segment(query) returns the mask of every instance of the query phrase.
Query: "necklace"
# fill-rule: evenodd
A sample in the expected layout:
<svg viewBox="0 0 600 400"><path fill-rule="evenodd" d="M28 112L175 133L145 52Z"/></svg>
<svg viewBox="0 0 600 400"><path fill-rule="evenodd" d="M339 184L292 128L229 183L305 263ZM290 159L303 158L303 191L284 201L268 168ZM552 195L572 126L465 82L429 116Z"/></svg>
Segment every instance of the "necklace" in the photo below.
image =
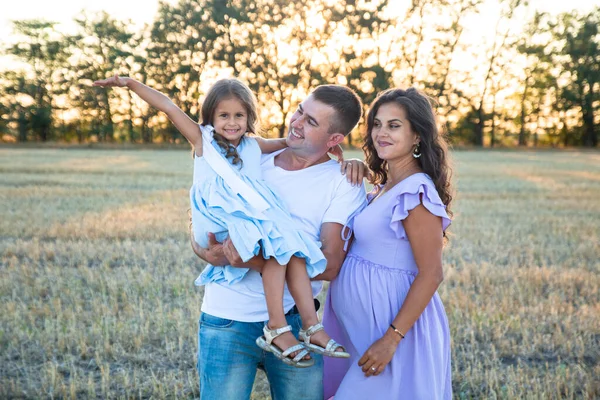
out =
<svg viewBox="0 0 600 400"><path fill-rule="evenodd" d="M401 177L393 180L388 180L383 186L379 186L379 190L377 192L375 197L371 201L371 203L378 199L390 190L399 183L405 179L415 174L423 172L419 169L412 169L401 175Z"/></svg>

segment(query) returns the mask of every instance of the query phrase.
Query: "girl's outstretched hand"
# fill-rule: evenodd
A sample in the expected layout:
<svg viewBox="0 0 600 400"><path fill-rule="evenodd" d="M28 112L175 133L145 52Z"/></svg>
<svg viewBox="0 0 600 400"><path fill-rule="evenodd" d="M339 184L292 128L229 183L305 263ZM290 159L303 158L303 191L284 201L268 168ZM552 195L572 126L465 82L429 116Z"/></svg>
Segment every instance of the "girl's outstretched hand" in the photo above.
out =
<svg viewBox="0 0 600 400"><path fill-rule="evenodd" d="M127 86L127 80L128 78L123 77L119 77L118 74L113 75L115 76L102 80L94 81L93 86L108 87L123 87Z"/></svg>

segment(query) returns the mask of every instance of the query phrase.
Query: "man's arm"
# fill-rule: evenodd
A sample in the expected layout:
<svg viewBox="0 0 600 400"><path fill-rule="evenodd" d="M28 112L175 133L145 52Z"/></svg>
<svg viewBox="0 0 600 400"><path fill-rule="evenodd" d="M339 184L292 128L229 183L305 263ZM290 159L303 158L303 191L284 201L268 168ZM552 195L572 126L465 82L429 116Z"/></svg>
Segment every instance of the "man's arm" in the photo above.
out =
<svg viewBox="0 0 600 400"><path fill-rule="evenodd" d="M224 266L229 265L234 267L249 268L261 272L265 261L261 256L256 256L244 263L229 238L225 239L224 243L219 243L216 239L214 233L208 233L208 248L202 248L194 239L192 232L190 228L190 238L193 251L199 258L214 266Z"/></svg>
<svg viewBox="0 0 600 400"><path fill-rule="evenodd" d="M346 252L344 249L344 242L341 238L342 225L337 223L327 222L322 225L320 238L322 245L322 251L327 261L326 271L312 278L312 280L325 280L330 281L337 277L345 258ZM218 254L217 246L221 246L224 255L228 264L234 267L249 268L254 270L260 273L265 263L263 256L256 256L244 263L238 253L230 239L228 238L222 244L217 244L213 250L207 249L210 254Z"/></svg>
<svg viewBox="0 0 600 400"><path fill-rule="evenodd" d="M341 224L332 222L327 222L322 224L321 229L321 234L320 239L322 243L322 251L327 260L326 270L322 273L311 279L314 280L323 280L330 281L336 278L340 270L346 255L346 251L344 249L344 242L341 237L341 232L343 227Z"/></svg>
<svg viewBox="0 0 600 400"><path fill-rule="evenodd" d="M249 268L261 273L263 267L265 263L265 259L260 255L255 256L246 262L243 262L239 254L235 248L229 237L223 242L223 248L224 254L229 264L234 267L245 268Z"/></svg>
<svg viewBox="0 0 600 400"><path fill-rule="evenodd" d="M325 280L330 281L336 278L340 270L346 255L345 247L345 243L342 237L343 225L349 221L355 214L365 206L366 202L366 195L364 187L362 184L358 187L352 185L344 180L341 180L336 188L334 197L326 210L321 227L320 239L322 244L322 250L327 260L326 270L312 280Z"/></svg>
<svg viewBox="0 0 600 400"><path fill-rule="evenodd" d="M256 256L244 263L229 238L222 244L216 241L214 234L209 233L209 247L205 249L199 246L191 234L190 238L193 250L196 255L206 262L216 266L230 265L234 267L249 268L261 273L265 260L260 256ZM321 234L322 250L327 260L326 270L311 280L324 280L331 281L337 276L340 270L346 254L344 250L344 243L341 236L342 225L337 223L323 223L321 230Z"/></svg>
<svg viewBox="0 0 600 400"><path fill-rule="evenodd" d="M228 261L224 254L223 245L217 241L214 233L208 233L208 248L203 248L195 241L193 233L190 225L190 239L193 251L200 258L204 261L212 265L217 266L222 266L227 265Z"/></svg>

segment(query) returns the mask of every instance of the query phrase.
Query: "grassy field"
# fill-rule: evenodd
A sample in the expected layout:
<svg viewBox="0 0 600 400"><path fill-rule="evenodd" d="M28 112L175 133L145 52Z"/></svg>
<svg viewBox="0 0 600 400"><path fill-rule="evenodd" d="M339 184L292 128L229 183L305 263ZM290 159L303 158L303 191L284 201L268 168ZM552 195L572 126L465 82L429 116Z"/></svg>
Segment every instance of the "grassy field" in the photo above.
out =
<svg viewBox="0 0 600 400"><path fill-rule="evenodd" d="M4 148L0 150L0 305L0 398L193 398L199 395L195 367L196 335L202 290L192 284L203 265L193 257L187 239L188 190L192 169L189 151L30 150ZM470 151L454 153L458 191L451 241L445 252L446 279L440 290L449 317L453 342L453 383L455 398L578 398L587 399L600 398L600 152L564 152ZM268 387L261 372L252 398L268 398Z"/></svg>

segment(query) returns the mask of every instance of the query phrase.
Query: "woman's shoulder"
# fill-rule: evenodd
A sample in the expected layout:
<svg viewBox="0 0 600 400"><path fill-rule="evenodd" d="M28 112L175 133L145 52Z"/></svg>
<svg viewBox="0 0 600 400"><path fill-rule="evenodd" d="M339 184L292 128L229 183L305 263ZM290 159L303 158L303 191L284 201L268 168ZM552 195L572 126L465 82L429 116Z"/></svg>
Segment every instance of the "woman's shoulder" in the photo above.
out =
<svg viewBox="0 0 600 400"><path fill-rule="evenodd" d="M442 200L432 179L427 173L416 173L401 181L398 185L396 196L399 200L403 198L408 199L412 198L419 202L423 201L423 202L427 201L433 204L445 207Z"/></svg>
<svg viewBox="0 0 600 400"><path fill-rule="evenodd" d="M396 233L398 238L407 238L401 221L405 219L414 208L420 205L424 206L431 214L442 218L443 224L442 229L444 230L450 225L451 221L446 211L446 207L440 197L433 181L426 173L419 173L410 176L396 186L397 191L393 197L392 204L392 218L390 226Z"/></svg>
<svg viewBox="0 0 600 400"><path fill-rule="evenodd" d="M394 188L396 195L407 194L413 194L417 193L424 187L428 188L427 189L436 191L434 182L428 174L422 172L411 175L400 182Z"/></svg>

